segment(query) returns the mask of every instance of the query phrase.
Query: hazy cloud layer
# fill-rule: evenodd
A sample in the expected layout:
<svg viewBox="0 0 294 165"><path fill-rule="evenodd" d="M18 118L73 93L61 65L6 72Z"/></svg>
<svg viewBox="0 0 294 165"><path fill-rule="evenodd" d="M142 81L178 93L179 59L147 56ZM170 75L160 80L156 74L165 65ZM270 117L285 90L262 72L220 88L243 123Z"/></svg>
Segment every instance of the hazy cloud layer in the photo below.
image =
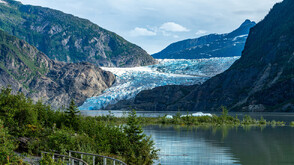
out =
<svg viewBox="0 0 294 165"><path fill-rule="evenodd" d="M206 34L208 32L204 30L199 30L194 34L197 36L201 36Z"/></svg>
<svg viewBox="0 0 294 165"><path fill-rule="evenodd" d="M130 41L144 48L150 53L154 53L162 49L172 42L184 39L197 37L211 33L224 33L232 31L236 28L246 19L250 19L257 22L261 20L268 12L276 2L280 2L282 0L193 0L81 0L62 0L62 4L60 0L19 0L23 3L44 6L60 10L84 18L86 18L106 29L113 31Z"/></svg>

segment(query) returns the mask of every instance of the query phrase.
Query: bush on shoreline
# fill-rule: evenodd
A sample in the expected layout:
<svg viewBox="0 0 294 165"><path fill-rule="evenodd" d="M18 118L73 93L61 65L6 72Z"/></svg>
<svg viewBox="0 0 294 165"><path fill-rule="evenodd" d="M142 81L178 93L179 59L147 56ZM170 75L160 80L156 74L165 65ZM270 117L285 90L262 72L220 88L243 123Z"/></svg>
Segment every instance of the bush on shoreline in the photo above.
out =
<svg viewBox="0 0 294 165"><path fill-rule="evenodd" d="M220 107L224 110L220 116L215 115L207 116L194 116L190 114L185 115L181 115L179 112L173 116L169 115L167 115L159 117L138 117L138 120L144 125L167 125L188 126L210 126L214 127L225 126L286 126L286 123L283 121L269 121L265 120L262 116L260 119L255 119L248 115L246 115L242 118L238 116L230 116L227 111L226 107ZM110 111L110 115L104 116L100 116L94 117L101 121L106 122L110 122L114 124L114 125L118 125L127 123L127 118L125 117L114 117ZM292 122L288 124L291 126L294 126L294 122Z"/></svg>

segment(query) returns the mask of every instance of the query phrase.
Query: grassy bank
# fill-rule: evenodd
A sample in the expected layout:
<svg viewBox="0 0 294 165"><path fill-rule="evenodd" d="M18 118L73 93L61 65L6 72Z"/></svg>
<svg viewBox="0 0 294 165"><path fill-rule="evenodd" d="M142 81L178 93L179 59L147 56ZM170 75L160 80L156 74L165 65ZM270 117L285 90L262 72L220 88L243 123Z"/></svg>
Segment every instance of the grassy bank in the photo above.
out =
<svg viewBox="0 0 294 165"><path fill-rule="evenodd" d="M289 123L287 123L283 121L279 121L271 120L273 121L268 121L262 117L259 119L255 119L248 115L243 116L245 117L232 116L228 115L228 110L224 107L222 107L223 111L221 115L217 116L218 115L206 116L197 117L190 115L186 115L182 116L180 112L170 118L167 117L167 115L159 117L138 117L138 119L142 125L164 125L187 126L210 126L214 127L223 126L288 126L294 126L294 121ZM111 123L115 125L119 125L124 124L127 122L127 117L115 117L110 111L109 115L103 116L98 116L94 118L97 120L102 121L106 123Z"/></svg>

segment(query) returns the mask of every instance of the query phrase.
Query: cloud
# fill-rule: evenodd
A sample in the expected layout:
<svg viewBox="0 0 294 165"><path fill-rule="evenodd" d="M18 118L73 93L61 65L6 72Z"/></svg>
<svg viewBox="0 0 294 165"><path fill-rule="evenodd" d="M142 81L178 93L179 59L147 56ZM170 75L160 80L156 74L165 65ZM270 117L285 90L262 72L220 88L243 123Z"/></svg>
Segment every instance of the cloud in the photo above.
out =
<svg viewBox="0 0 294 165"><path fill-rule="evenodd" d="M179 36L177 35L173 35L174 38L179 38Z"/></svg>
<svg viewBox="0 0 294 165"><path fill-rule="evenodd" d="M174 22L167 22L163 24L160 26L160 28L161 30L173 32L186 32L191 31L185 27Z"/></svg>
<svg viewBox="0 0 294 165"><path fill-rule="evenodd" d="M207 33L207 31L203 30L199 30L195 33L197 36L202 35Z"/></svg>
<svg viewBox="0 0 294 165"><path fill-rule="evenodd" d="M137 36L156 36L156 32L154 32L145 28L136 27L136 28L130 31L130 33L131 35L136 37Z"/></svg>

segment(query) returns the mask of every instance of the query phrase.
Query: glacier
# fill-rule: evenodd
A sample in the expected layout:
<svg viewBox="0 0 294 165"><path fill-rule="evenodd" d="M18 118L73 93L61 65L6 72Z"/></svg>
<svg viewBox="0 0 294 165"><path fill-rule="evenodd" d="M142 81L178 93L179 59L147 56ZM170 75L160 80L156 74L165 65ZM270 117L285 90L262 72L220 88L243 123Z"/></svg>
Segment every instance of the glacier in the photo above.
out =
<svg viewBox="0 0 294 165"><path fill-rule="evenodd" d="M89 98L79 107L79 110L99 110L104 108L111 104L114 104L122 100L128 100L134 98L137 94L143 90L151 89L159 86L172 85L190 85L199 84L204 82L211 77L224 71L230 67L236 60L240 58L239 56L235 57L227 57L204 59L194 59L190 60L184 59L169 59L157 60L160 62L158 64L149 66L142 67L126 68L118 68L102 67L103 70L109 71L113 73L116 77L116 81L114 85L104 91L101 95Z"/></svg>

